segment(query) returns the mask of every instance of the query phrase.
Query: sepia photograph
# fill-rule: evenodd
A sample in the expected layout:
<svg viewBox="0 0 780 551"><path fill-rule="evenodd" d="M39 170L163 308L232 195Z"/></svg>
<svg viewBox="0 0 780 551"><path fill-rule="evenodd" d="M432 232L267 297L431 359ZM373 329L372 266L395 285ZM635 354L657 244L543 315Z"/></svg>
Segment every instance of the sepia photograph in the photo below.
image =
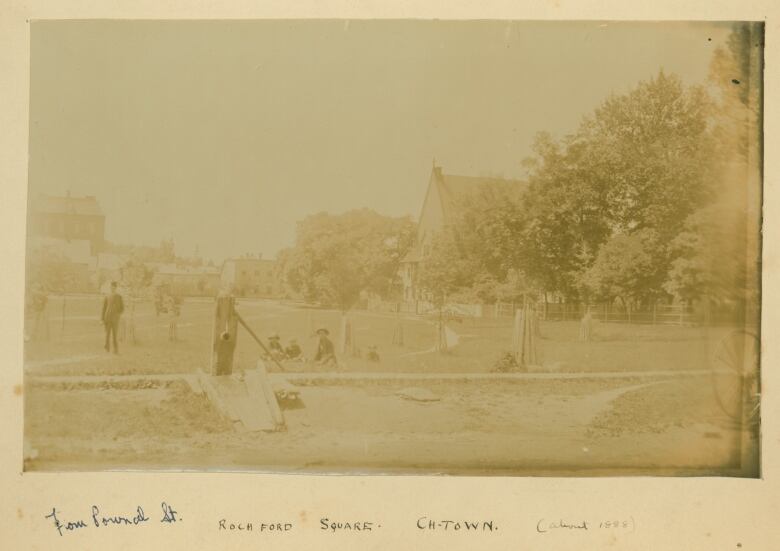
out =
<svg viewBox="0 0 780 551"><path fill-rule="evenodd" d="M30 20L30 107L25 263L23 470L27 471L236 471L265 473L592 477L635 476L761 477L761 289L764 25L758 22L269 19L263 20Z"/></svg>

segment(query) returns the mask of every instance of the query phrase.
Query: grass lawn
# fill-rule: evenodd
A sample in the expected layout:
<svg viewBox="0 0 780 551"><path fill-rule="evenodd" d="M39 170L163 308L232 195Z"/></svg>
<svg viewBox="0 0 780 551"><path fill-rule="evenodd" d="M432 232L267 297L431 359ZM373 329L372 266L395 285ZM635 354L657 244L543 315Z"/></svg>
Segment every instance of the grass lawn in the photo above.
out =
<svg viewBox="0 0 780 551"><path fill-rule="evenodd" d="M286 432L257 434L233 429L204 395L195 395L183 381L94 383L28 378L25 382L25 439L35 453L25 465L30 470L166 467L259 469L289 471L431 472L506 474L617 474L722 474L740 463L740 434L728 423L716 402L709 376L643 378L628 375L605 379L469 380L419 382L439 399L428 403L407 400L397 394L407 383L384 379L380 385L361 380L344 384L315 383L300 387L304 406L285 410ZM51 299L49 339L26 342L25 373L40 375L136 375L209 370L214 302L190 300L184 302L179 323L180 341L168 342L167 316L156 316L151 303L138 303L135 312L137 343L122 342L119 356L103 351L103 331L99 321L101 297L68 298L63 331L62 299ZM541 322L540 364L535 370L565 372L628 372L706 369L712 350L729 328L597 324L592 342L579 342L577 322ZM431 351L436 339L436 320L403 317L404 347L391 344L398 317L358 311L351 313L357 347L378 346L382 362L374 363L348 355L340 359L347 372L482 373L491 371L497 358L511 347L510 320L466 320L449 326L458 334L460 343L447 355ZM310 357L316 345L315 328L327 326L338 344L341 313L267 301L241 301L236 308L261 338L278 331L284 341L296 337ZM261 352L255 341L241 328L235 358L235 369L253 368ZM310 363L288 363L285 369L309 372L322 369Z"/></svg>
<svg viewBox="0 0 780 551"><path fill-rule="evenodd" d="M99 319L102 297L67 297L63 324L63 303L61 298L52 298L48 304L49 338L25 343L25 364L37 374L126 374L190 372L208 368L211 348L213 304L210 300L185 299L179 321L179 342L169 342L167 315L156 316L151 301L140 302L134 307L137 343L121 342L119 357L103 351L103 329ZM659 326L599 323L594 326L592 342L578 341L578 322L540 322L541 337L538 342L540 365L535 370L559 372L584 372L707 369L715 345L731 329L678 326ZM511 349L511 319L470 319L450 323L449 327L459 336L459 344L447 354L431 352L436 340L436 320L360 311L351 312L356 346L364 352L369 345L377 346L382 360L378 363L370 362L349 353L341 357L341 369L352 372L481 373L492 371L499 357ZM258 336L265 338L272 332L279 332L285 344L289 338L297 338L307 356L313 356L316 346L315 330L320 327L328 328L337 347L342 315L338 311L307 308L270 301L238 300L237 308ZM240 328L234 366L239 369L252 368L260 355L260 347ZM310 363L288 363L285 368L291 371L315 371L321 368ZM394 330L399 322L403 325L404 347L392 345ZM128 304L125 321L131 318Z"/></svg>

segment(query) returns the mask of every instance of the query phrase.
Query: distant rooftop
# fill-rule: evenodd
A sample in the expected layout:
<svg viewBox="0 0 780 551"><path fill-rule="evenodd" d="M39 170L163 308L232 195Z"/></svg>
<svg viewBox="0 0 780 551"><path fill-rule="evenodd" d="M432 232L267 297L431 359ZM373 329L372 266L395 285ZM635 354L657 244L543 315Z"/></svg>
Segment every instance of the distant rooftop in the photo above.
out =
<svg viewBox="0 0 780 551"><path fill-rule="evenodd" d="M235 257L225 260L225 262L252 262L256 263L260 262L265 263L274 263L275 261L274 259L264 258L256 256L242 256L240 257Z"/></svg>
<svg viewBox="0 0 780 551"><path fill-rule="evenodd" d="M95 196L91 196L77 197L68 195L64 196L57 196L41 194L34 199L32 205L32 211L37 213L56 214L72 214L94 216L105 216Z"/></svg>
<svg viewBox="0 0 780 551"><path fill-rule="evenodd" d="M179 275L192 274L196 275L219 274L220 270L218 268L209 266L189 267L181 267L171 264L167 264L158 267L156 271L160 274L171 275Z"/></svg>
<svg viewBox="0 0 780 551"><path fill-rule="evenodd" d="M442 206L447 217L452 216L459 208L458 201L463 199L486 188L518 188L523 189L527 187L527 183L521 180L501 178L499 177L479 177L444 174L439 166L434 168L441 191Z"/></svg>

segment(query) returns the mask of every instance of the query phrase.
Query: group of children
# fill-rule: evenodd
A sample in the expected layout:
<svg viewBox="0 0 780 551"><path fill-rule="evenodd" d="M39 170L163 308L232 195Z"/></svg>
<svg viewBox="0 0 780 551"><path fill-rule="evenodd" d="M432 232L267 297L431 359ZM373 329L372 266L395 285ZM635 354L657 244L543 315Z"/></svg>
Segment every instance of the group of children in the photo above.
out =
<svg viewBox="0 0 780 551"><path fill-rule="evenodd" d="M281 360L304 361L302 350L300 346L295 338L290 339L286 347L282 347L281 339L278 333L272 333L268 339L268 349L272 358L276 360Z"/></svg>
<svg viewBox="0 0 780 551"><path fill-rule="evenodd" d="M287 346L283 346L280 335L275 331L268 338L268 349L271 359L278 361L286 360L303 362L307 360L303 355L303 351L295 338L291 338L288 342ZM329 330L325 328L321 328L316 331L318 338L317 349L313 361L317 364L323 366L330 366L338 368L339 364L335 352L335 347L329 337ZM370 361L379 362L379 355L376 346L369 346L366 358Z"/></svg>

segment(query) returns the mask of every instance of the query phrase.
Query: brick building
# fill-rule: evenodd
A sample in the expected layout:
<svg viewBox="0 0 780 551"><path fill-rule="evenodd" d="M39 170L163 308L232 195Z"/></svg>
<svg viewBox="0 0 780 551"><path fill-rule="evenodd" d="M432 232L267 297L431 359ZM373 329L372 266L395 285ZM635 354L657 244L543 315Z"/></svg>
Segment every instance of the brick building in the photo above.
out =
<svg viewBox="0 0 780 551"><path fill-rule="evenodd" d="M105 216L95 196L73 197L69 193L64 197L41 194L31 200L29 217L28 234L31 239L38 239L42 238L60 240L67 242L78 241L88 241L90 245L90 255L96 255L103 249L105 226Z"/></svg>
<svg viewBox="0 0 780 551"><path fill-rule="evenodd" d="M248 256L226 260L223 265L221 275L221 287L237 296L274 298L282 296L282 287L276 273L276 260Z"/></svg>

